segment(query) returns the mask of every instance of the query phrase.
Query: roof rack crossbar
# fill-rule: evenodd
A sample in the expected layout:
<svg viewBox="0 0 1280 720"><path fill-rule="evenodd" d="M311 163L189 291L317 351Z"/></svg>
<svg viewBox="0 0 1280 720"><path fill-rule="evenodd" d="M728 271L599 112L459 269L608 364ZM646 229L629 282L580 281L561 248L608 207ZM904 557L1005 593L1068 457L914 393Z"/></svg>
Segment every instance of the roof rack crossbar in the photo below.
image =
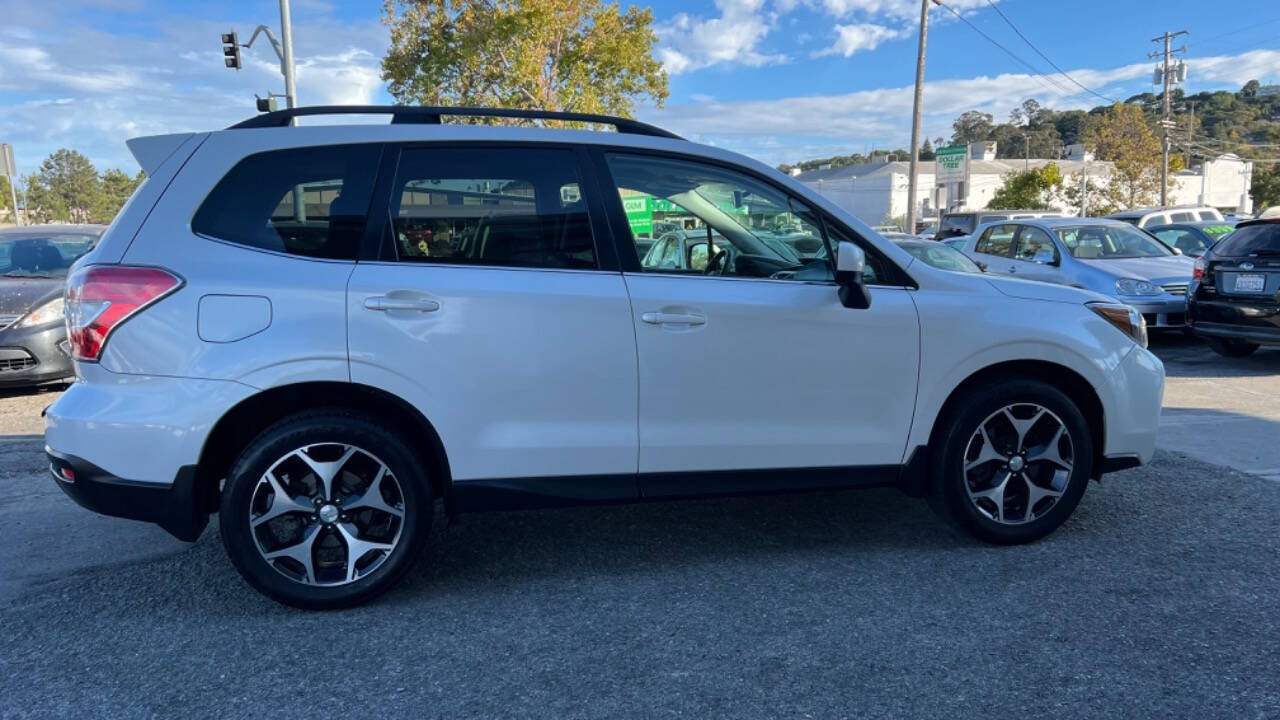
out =
<svg viewBox="0 0 1280 720"><path fill-rule="evenodd" d="M612 126L620 133L679 139L678 135L646 123L620 117L585 113L503 108L403 106L360 105L332 105L328 106L309 106L278 110L261 114L232 125L229 129L280 127L288 126L295 117L322 115L392 115L392 124L440 124L443 116L460 117L485 117L548 120L591 123Z"/></svg>

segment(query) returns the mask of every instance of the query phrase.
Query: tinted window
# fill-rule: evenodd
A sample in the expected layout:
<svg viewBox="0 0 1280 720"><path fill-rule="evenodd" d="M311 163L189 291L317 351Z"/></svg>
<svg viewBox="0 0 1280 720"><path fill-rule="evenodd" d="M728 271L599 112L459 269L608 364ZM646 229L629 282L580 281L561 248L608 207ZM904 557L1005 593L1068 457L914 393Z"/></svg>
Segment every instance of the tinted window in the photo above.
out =
<svg viewBox="0 0 1280 720"><path fill-rule="evenodd" d="M1182 222L1193 221L1197 219L1195 213L1191 212L1178 212L1170 214L1170 217L1173 222Z"/></svg>
<svg viewBox="0 0 1280 720"><path fill-rule="evenodd" d="M243 159L217 184L193 217L192 230L199 234L251 247L309 257L333 259L356 259L365 225L381 148L375 145L350 145L283 150L256 154Z"/></svg>
<svg viewBox="0 0 1280 720"><path fill-rule="evenodd" d="M1052 240L1046 232L1037 228L1023 226L1018 236L1016 252L1016 259L1029 262L1036 261L1038 257L1042 259L1046 256L1055 260L1057 256L1057 250Z"/></svg>
<svg viewBox="0 0 1280 720"><path fill-rule="evenodd" d="M641 267L647 271L813 281L834 280L821 224L811 209L773 187L750 176L727 169L684 160L616 154L606 157L634 238L646 228L662 223L677 223L682 229L671 233L675 252L667 248L641 259Z"/></svg>
<svg viewBox="0 0 1280 720"><path fill-rule="evenodd" d="M1269 222L1255 225L1247 225L1237 228L1214 246L1213 254L1220 257L1244 257L1252 255L1280 255L1280 223Z"/></svg>
<svg viewBox="0 0 1280 720"><path fill-rule="evenodd" d="M576 160L572 152L555 149L531 148L492 150L466 149L408 149L402 152L391 197L390 224L396 256L400 261L542 268L592 269L598 265Z"/></svg>
<svg viewBox="0 0 1280 720"><path fill-rule="evenodd" d="M971 214L950 214L943 217L939 228L938 235L942 237L970 234L976 228L975 217Z"/></svg>
<svg viewBox="0 0 1280 720"><path fill-rule="evenodd" d="M975 247L975 251L984 254L1007 257L1012 254L1013 239L1018 226L1014 225L999 225L986 228Z"/></svg>
<svg viewBox="0 0 1280 720"><path fill-rule="evenodd" d="M1199 216L1200 220L1205 221L1215 221L1219 220L1218 214L1213 211L1200 211Z"/></svg>
<svg viewBox="0 0 1280 720"><path fill-rule="evenodd" d="M1188 229L1174 228L1167 228L1155 230L1155 235L1166 244L1179 250L1185 254L1195 256L1201 254L1207 246L1198 233Z"/></svg>

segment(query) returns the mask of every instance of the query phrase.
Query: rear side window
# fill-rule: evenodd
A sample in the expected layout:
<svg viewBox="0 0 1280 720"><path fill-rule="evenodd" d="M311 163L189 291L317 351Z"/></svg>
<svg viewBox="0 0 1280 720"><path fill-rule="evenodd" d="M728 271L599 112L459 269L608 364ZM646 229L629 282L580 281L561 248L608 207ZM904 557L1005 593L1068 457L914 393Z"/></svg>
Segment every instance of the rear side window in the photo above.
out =
<svg viewBox="0 0 1280 720"><path fill-rule="evenodd" d="M1213 211L1199 211L1199 217L1201 221L1217 221L1220 219L1217 213Z"/></svg>
<svg viewBox="0 0 1280 720"><path fill-rule="evenodd" d="M576 159L570 151L549 148L503 149L406 149L402 153L391 195L389 230L397 259L404 262L464 264L537 268L592 269L599 267Z"/></svg>
<svg viewBox="0 0 1280 720"><path fill-rule="evenodd" d="M214 188L192 218L192 230L198 234L254 248L314 258L352 260L358 256L380 156L380 146L364 144L290 149L250 155L235 165Z"/></svg>
<svg viewBox="0 0 1280 720"><path fill-rule="evenodd" d="M1170 215L1172 222L1187 222L1196 220L1196 215L1192 212L1177 212Z"/></svg>
<svg viewBox="0 0 1280 720"><path fill-rule="evenodd" d="M1253 255L1280 255L1280 223L1268 222L1255 225L1248 225L1236 228L1232 233L1217 243L1213 249L1213 254L1220 257L1245 257Z"/></svg>
<svg viewBox="0 0 1280 720"><path fill-rule="evenodd" d="M976 252L984 254L1006 257L1011 257L1014 235L1019 227L1015 225L1000 225L990 227L984 231L975 247Z"/></svg>

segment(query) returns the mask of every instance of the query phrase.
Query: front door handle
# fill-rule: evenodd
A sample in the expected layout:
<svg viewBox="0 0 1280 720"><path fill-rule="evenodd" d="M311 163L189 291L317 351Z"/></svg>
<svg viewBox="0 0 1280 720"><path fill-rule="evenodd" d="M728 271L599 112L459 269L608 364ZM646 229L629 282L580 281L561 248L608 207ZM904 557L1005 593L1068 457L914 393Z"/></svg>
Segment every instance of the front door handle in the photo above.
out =
<svg viewBox="0 0 1280 720"><path fill-rule="evenodd" d="M439 310L440 306L438 301L421 298L410 298L379 296L365 298L364 307L371 310L383 312L397 310L403 311L432 312Z"/></svg>
<svg viewBox="0 0 1280 720"><path fill-rule="evenodd" d="M706 316L694 313L645 312L641 316L641 320L647 324L662 325L677 325L698 326L706 323Z"/></svg>

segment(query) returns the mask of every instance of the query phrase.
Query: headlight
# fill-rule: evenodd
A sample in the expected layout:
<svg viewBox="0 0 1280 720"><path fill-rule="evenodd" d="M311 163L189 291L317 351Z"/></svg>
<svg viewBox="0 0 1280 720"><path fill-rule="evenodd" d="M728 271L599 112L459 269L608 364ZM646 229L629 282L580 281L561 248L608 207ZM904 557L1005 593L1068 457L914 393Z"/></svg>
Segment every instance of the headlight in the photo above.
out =
<svg viewBox="0 0 1280 720"><path fill-rule="evenodd" d="M1159 295L1163 293L1163 289L1159 286L1147 281L1131 278L1123 278L1116 281L1115 286L1117 294L1132 296L1148 296Z"/></svg>
<svg viewBox="0 0 1280 720"><path fill-rule="evenodd" d="M47 302L25 316L16 323L16 327L29 327L62 321L64 317L64 299L60 297Z"/></svg>
<svg viewBox="0 0 1280 720"><path fill-rule="evenodd" d="M1143 316L1135 309L1127 305L1112 303L1095 302L1086 304L1087 307L1143 347L1146 348L1148 344L1147 328Z"/></svg>

